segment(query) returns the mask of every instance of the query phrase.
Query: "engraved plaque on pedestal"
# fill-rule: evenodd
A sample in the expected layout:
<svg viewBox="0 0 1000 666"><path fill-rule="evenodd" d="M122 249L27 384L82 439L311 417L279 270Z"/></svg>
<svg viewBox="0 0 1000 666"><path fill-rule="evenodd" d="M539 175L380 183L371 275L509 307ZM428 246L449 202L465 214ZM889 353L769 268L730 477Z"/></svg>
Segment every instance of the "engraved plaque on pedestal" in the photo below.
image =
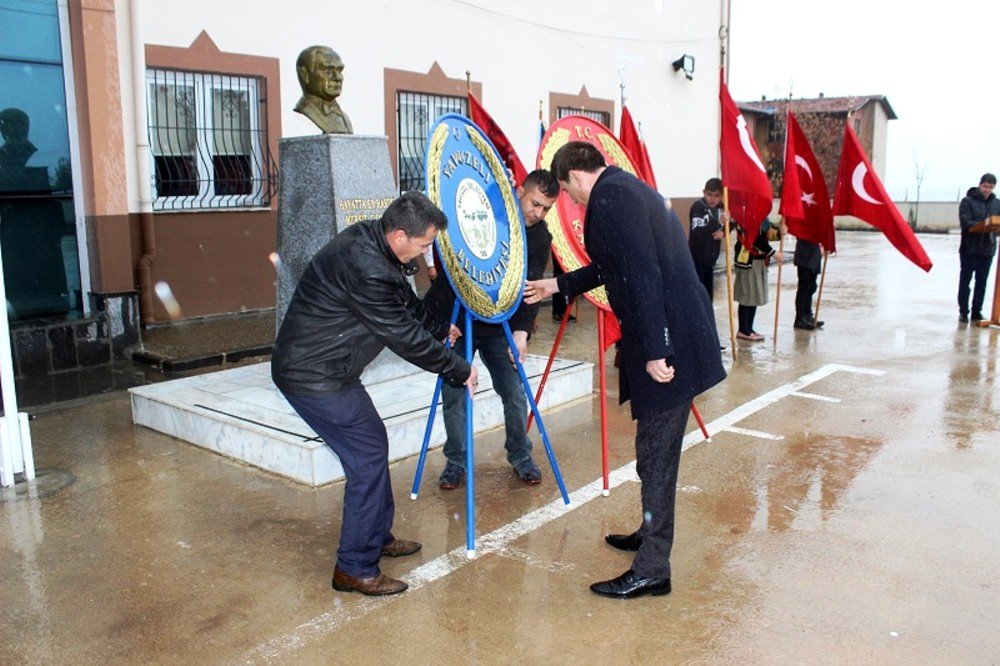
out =
<svg viewBox="0 0 1000 666"><path fill-rule="evenodd" d="M391 168L386 137L342 134L325 134L316 136L293 137L280 140L280 191L279 195L277 253L276 332L280 326L299 279L313 256L340 231L359 220L378 219L397 195ZM413 372L415 368L387 350L371 363L361 379L367 384Z"/></svg>

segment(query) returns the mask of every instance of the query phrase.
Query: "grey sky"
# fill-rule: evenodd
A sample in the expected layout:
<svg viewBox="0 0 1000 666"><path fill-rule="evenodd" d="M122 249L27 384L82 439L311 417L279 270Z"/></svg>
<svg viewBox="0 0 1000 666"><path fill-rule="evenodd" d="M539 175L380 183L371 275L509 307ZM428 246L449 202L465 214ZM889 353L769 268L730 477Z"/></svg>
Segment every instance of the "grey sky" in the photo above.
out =
<svg viewBox="0 0 1000 666"><path fill-rule="evenodd" d="M984 171L1000 172L1000 89L996 70L1000 55L1000 2L957 0L939 3L910 3L873 0L839 0L835 3L797 0L760 0L756 2L733 0L729 84L735 100L786 97L790 88L794 97L837 96L856 94L884 94L900 119L889 122L885 184L891 195L900 198L908 191L911 199L915 197L918 164L924 171L921 200L951 200L976 183Z"/></svg>

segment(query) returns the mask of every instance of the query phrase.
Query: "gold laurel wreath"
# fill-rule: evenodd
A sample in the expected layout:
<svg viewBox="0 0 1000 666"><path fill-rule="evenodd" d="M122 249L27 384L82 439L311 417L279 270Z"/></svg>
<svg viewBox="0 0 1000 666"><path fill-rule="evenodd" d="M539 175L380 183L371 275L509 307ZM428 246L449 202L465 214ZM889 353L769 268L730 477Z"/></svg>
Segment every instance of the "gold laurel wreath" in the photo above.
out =
<svg viewBox="0 0 1000 666"><path fill-rule="evenodd" d="M484 138L472 127L465 127L469 138L485 159L496 182L500 189L507 216L510 235L510 259L495 303L489 296L461 267L453 247L447 230L438 236L442 256L456 289L470 309L484 318L491 318L513 306L521 292L521 277L524 265L524 239L517 206L516 199L504 166ZM441 124L435 131L431 138L428 156L428 196L435 205L441 208L440 164L449 129L446 124Z"/></svg>
<svg viewBox="0 0 1000 666"><path fill-rule="evenodd" d="M557 206L553 206L550 210L547 217L548 226L552 239L552 245L558 258L565 272L570 272L583 266L582 262L572 248L568 238L564 232ZM560 128L551 133L549 139L540 150L540 168L550 169L554 154L569 141L571 133L568 129ZM600 307L610 311L610 304L606 290L603 285L585 293L587 298Z"/></svg>

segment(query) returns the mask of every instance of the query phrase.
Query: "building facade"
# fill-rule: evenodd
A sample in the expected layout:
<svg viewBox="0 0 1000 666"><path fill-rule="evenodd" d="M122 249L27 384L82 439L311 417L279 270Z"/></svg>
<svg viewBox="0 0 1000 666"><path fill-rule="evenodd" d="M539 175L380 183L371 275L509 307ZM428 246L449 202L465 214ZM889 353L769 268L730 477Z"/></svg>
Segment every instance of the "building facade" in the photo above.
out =
<svg viewBox="0 0 1000 666"><path fill-rule="evenodd" d="M787 100L762 100L758 102L737 102L738 106L746 119L748 127L761 153L761 157L770 175L776 196L780 194L783 169L786 117L789 106L800 124L821 167L832 197L837 176L846 122L850 122L879 177L885 178L888 121L896 119L896 115L885 96L879 95L807 98Z"/></svg>
<svg viewBox="0 0 1000 666"><path fill-rule="evenodd" d="M555 1L550 3L429 0L419 2L367 1L271 3L123 0L0 0L0 126L3 130L0 214L8 302L19 375L48 372L115 360L140 339L142 326L273 307L279 138L318 133L308 118L292 111L301 93L294 64L301 49L319 43L336 49L346 65L341 103L357 134L386 136L399 191L423 188L423 147L427 130L441 112L466 112L466 90L472 88L529 166L534 164L540 129L565 114L582 113L600 120L617 133L623 99L640 124L662 192L682 206L698 197L704 180L718 172L718 71L727 3L663 0L631 6L627 12L607 3ZM689 77L671 65L686 54L696 67Z"/></svg>

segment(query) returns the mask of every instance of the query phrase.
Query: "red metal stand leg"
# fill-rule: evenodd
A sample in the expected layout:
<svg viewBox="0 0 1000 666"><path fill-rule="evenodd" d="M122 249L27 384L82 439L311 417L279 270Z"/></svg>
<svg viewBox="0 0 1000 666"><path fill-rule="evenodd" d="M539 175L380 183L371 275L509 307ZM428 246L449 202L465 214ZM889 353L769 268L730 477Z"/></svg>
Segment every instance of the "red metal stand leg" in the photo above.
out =
<svg viewBox="0 0 1000 666"><path fill-rule="evenodd" d="M712 442L711 437L699 412L692 401L691 407L691 411L695 418L707 442Z"/></svg>
<svg viewBox="0 0 1000 666"><path fill-rule="evenodd" d="M568 324L571 311L572 299L567 305L551 351L542 378L535 396L535 403L539 404L543 392L559 347ZM526 430L530 432L534 416L533 412L529 412Z"/></svg>
<svg viewBox="0 0 1000 666"><path fill-rule="evenodd" d="M605 346L604 320L605 310L598 308L598 347L599 381L600 412L601 430L602 473L603 477L603 496L609 496L609 458L607 428L606 389Z"/></svg>

